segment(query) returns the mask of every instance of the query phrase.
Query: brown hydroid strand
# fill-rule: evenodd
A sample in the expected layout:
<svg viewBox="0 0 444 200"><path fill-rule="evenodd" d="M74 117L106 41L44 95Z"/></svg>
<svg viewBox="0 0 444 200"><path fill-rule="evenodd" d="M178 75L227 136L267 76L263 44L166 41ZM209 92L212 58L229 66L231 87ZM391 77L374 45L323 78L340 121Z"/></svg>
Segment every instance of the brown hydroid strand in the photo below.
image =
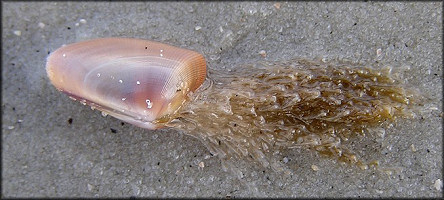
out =
<svg viewBox="0 0 444 200"><path fill-rule="evenodd" d="M346 63L326 63L314 60L297 59L292 61L260 63L238 67L233 71L229 72L213 69L209 71L210 78L206 81L207 86L199 89L191 98L190 102L175 114L162 122L169 126L184 130L188 134L200 139L212 153L224 159L238 157L252 158L267 167L271 162L265 155L273 149L288 148L308 148L343 161L365 166L364 162L346 148L343 143L355 135L362 135L368 132L373 128L378 128L394 122L399 117L414 117L413 107L418 104L419 97L414 91L407 88L393 78L389 68L379 69Z"/></svg>

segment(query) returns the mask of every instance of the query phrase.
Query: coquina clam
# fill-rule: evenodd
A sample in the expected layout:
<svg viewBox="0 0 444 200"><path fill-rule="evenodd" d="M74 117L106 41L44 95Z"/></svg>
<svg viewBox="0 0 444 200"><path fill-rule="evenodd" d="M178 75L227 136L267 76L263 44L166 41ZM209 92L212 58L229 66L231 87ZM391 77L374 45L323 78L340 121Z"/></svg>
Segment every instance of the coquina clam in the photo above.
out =
<svg viewBox="0 0 444 200"><path fill-rule="evenodd" d="M356 163L365 168L365 164L344 146L350 137L378 131L381 126L391 124L396 118L414 116L412 110L420 98L415 92L393 78L391 68L379 68L367 67L354 63L299 59L284 61L261 63L236 67L231 71L216 69L210 69L207 75L205 58L196 52L146 40L117 38L106 38L81 42L64 46L54 52L49 56L46 69L50 80L54 86L71 97L122 120L144 128L153 129L166 126L182 130L186 133L200 139L213 154L223 158L239 157L252 158L265 166L269 166L270 162L266 155L271 153L273 148L310 148L322 154L335 157L342 161Z"/></svg>
<svg viewBox="0 0 444 200"><path fill-rule="evenodd" d="M175 112L185 100L188 93L196 90L204 82L206 75L206 65L204 57L200 54L194 51L183 49L160 43L145 40L121 38L106 38L86 41L64 46L58 49L49 56L47 62L47 73L49 78L54 86L71 97L122 120L143 128L154 129L159 127L152 123L156 119Z"/></svg>

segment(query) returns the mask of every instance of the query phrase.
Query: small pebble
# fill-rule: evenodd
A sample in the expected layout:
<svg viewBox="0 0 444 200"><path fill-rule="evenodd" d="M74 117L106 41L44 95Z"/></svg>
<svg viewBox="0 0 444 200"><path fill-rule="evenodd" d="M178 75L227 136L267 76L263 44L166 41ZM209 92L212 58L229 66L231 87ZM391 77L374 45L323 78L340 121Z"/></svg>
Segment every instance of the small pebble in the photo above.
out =
<svg viewBox="0 0 444 200"><path fill-rule="evenodd" d="M414 152L418 151L417 150L414 145L413 143L411 146L411 150Z"/></svg>
<svg viewBox="0 0 444 200"><path fill-rule="evenodd" d="M83 24L86 24L86 20L84 19L80 19L79 22Z"/></svg>
<svg viewBox="0 0 444 200"><path fill-rule="evenodd" d="M201 30L202 27L200 26L196 26L195 29L197 31Z"/></svg>
<svg viewBox="0 0 444 200"><path fill-rule="evenodd" d="M39 28L42 28L42 30L45 26L45 24L41 22L38 23Z"/></svg>
<svg viewBox="0 0 444 200"><path fill-rule="evenodd" d="M279 10L281 6L281 4L280 3L276 3L275 2L274 7Z"/></svg>
<svg viewBox="0 0 444 200"><path fill-rule="evenodd" d="M260 52L259 50L259 54L263 57L266 57L266 51L265 50L261 50Z"/></svg>
<svg viewBox="0 0 444 200"><path fill-rule="evenodd" d="M12 33L16 34L14 35L21 36L21 31L19 30L17 30Z"/></svg>
<svg viewBox="0 0 444 200"><path fill-rule="evenodd" d="M94 186L88 183L87 186L88 190L90 191L94 189Z"/></svg>
<svg viewBox="0 0 444 200"><path fill-rule="evenodd" d="M286 157L284 157L283 160L284 163L288 163L289 159Z"/></svg>
<svg viewBox="0 0 444 200"><path fill-rule="evenodd" d="M204 162L200 162L199 165L200 168L204 168L205 166Z"/></svg>
<svg viewBox="0 0 444 200"><path fill-rule="evenodd" d="M435 189L439 191L441 191L443 186L443 184L441 180L442 179L437 179L434 184Z"/></svg>
<svg viewBox="0 0 444 200"><path fill-rule="evenodd" d="M382 59L382 49L377 49L376 52L376 57L378 60Z"/></svg>
<svg viewBox="0 0 444 200"><path fill-rule="evenodd" d="M313 171L319 171L319 167L315 165L312 165L311 167Z"/></svg>
<svg viewBox="0 0 444 200"><path fill-rule="evenodd" d="M380 48L376 50L377 57L378 55L379 57L382 53L382 48L381 50Z"/></svg>

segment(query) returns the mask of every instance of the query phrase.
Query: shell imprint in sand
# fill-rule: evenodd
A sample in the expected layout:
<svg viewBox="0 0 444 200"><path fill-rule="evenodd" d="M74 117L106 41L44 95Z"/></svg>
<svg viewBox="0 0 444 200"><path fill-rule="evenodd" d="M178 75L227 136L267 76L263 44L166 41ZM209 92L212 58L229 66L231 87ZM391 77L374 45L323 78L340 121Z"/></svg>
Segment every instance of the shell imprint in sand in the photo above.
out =
<svg viewBox="0 0 444 200"><path fill-rule="evenodd" d="M48 75L52 83L56 88L81 102L129 123L145 128L173 127L184 131L202 141L211 153L225 159L233 157L242 157L258 161L264 166L269 166L270 162L266 155L281 148L309 148L326 155L335 157L342 161L367 166L345 147L344 143L354 135L361 135L394 122L397 117L413 117L413 108L421 98L394 79L390 68L380 69L365 67L350 63L325 62L301 59L278 62L257 63L240 67L230 72L214 69L210 70L207 77L205 58L196 52L146 40L117 38L104 38L71 44L60 48L50 55L46 66Z"/></svg>

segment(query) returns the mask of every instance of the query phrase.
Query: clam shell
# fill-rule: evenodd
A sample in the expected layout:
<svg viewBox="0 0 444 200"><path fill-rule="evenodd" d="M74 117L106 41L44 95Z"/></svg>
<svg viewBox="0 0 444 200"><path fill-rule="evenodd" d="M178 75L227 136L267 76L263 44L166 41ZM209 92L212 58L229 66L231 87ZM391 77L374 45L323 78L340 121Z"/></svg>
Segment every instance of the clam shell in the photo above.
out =
<svg viewBox="0 0 444 200"><path fill-rule="evenodd" d="M48 76L52 84L59 90L80 101L119 119L143 128L155 129L160 127L154 121L175 112L187 100L187 93L194 91L203 83L206 77L206 63L204 57L197 52L147 40L123 38L105 38L80 42L64 46L56 50L48 57L46 68Z"/></svg>

